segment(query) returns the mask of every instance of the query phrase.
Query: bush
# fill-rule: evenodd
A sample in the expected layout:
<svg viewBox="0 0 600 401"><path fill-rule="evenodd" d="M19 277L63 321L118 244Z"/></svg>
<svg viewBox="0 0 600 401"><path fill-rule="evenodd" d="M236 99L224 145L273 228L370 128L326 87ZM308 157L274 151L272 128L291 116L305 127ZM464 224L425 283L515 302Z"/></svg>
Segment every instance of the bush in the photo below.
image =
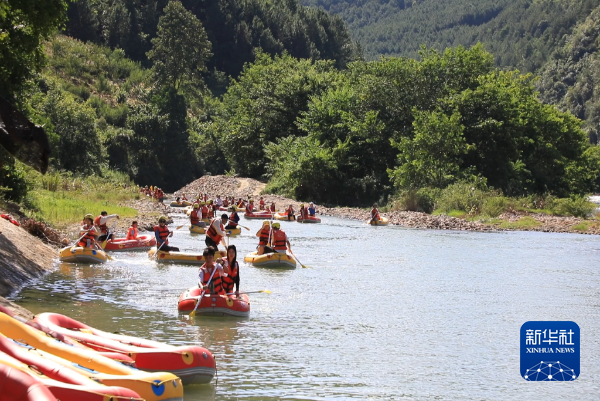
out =
<svg viewBox="0 0 600 401"><path fill-rule="evenodd" d="M592 214L596 208L595 204L588 201L586 197L580 196L569 198L557 199L553 210L555 214L563 216L573 216L582 218L586 218Z"/></svg>
<svg viewBox="0 0 600 401"><path fill-rule="evenodd" d="M428 213L432 213L435 208L435 204L440 195L443 190L436 188L421 188L417 190L407 190L399 192L395 198L391 203L390 209L395 210L418 211Z"/></svg>
<svg viewBox="0 0 600 401"><path fill-rule="evenodd" d="M491 217L497 217L501 214L505 212L511 205L510 199L500 195L492 196L486 197L483 203L481 210L481 214Z"/></svg>
<svg viewBox="0 0 600 401"><path fill-rule="evenodd" d="M488 192L484 184L480 185L467 181L462 181L451 185L442 190L436 205L439 210L447 213L453 210L458 210L466 212L471 215L478 214L480 213L484 202Z"/></svg>

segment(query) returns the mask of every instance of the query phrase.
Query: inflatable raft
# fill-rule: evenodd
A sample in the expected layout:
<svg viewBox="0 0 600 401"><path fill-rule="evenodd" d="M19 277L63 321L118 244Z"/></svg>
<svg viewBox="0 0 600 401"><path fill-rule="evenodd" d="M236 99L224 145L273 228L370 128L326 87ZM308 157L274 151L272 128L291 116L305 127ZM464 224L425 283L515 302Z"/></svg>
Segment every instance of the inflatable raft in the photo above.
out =
<svg viewBox="0 0 600 401"><path fill-rule="evenodd" d="M205 227L194 226L190 225L189 228L190 233L195 234L205 234L206 230Z"/></svg>
<svg viewBox="0 0 600 401"><path fill-rule="evenodd" d="M389 221L390 220L386 217L383 217L383 216L378 220L373 220L369 222L368 220L367 223L374 226L384 226L388 225Z"/></svg>
<svg viewBox="0 0 600 401"><path fill-rule="evenodd" d="M278 212L274 214L273 217L275 220L288 221L288 220L288 213L286 212ZM290 221L294 221L293 217L289 222Z"/></svg>
<svg viewBox="0 0 600 401"><path fill-rule="evenodd" d="M250 213L244 213L244 217L247 219L270 219L274 216L271 212L267 211L260 211L262 212Z"/></svg>
<svg viewBox="0 0 600 401"><path fill-rule="evenodd" d="M40 381L28 374L23 372L12 366L0 362L0 401L56 401L56 398L47 387L43 385Z"/></svg>
<svg viewBox="0 0 600 401"><path fill-rule="evenodd" d="M256 267L286 268L292 268L292 269L296 267L296 259L292 255L285 253L269 253L261 255L257 255L256 251L246 255L244 258L244 262L249 263Z"/></svg>
<svg viewBox="0 0 600 401"><path fill-rule="evenodd" d="M125 238L119 238L111 240L106 243L105 251L111 251L115 252L122 251L144 251L156 245L156 238L152 235L143 235L134 240L128 240Z"/></svg>
<svg viewBox="0 0 600 401"><path fill-rule="evenodd" d="M174 201L170 203L169 206L174 207L185 207L190 206L193 204L187 201L182 201L179 203L178 203L175 201Z"/></svg>
<svg viewBox="0 0 600 401"><path fill-rule="evenodd" d="M234 236L242 234L241 233L241 227L237 226L239 227L235 228L225 229L225 233L231 235L229 236Z"/></svg>
<svg viewBox="0 0 600 401"><path fill-rule="evenodd" d="M183 386L180 378L168 372L146 372L129 367L100 355L96 351L73 347L48 336L44 333L14 319L3 313L0 313L0 332L10 338L17 339L21 342L45 352L45 356L96 381L105 385L129 388L148 401L166 401L183 400Z"/></svg>
<svg viewBox="0 0 600 401"><path fill-rule="evenodd" d="M104 251L100 250L76 246L71 247L65 247L59 251L59 260L63 262L76 263L103 263L108 260L108 256Z"/></svg>
<svg viewBox="0 0 600 401"><path fill-rule="evenodd" d="M315 216L308 216L304 219L300 219L299 216L296 221L300 223L321 223L321 219Z"/></svg>
<svg viewBox="0 0 600 401"><path fill-rule="evenodd" d="M98 351L112 351L127 355L134 359L136 368L151 372L164 371L172 373L181 378L184 384L192 383L199 384L209 383L215 375L216 366L214 357L207 349L197 346L173 346L153 341L129 336L110 333L91 327L61 314L49 313L41 313L34 318L36 322L55 332L71 338L84 345Z"/></svg>
<svg viewBox="0 0 600 401"><path fill-rule="evenodd" d="M205 294L197 308L195 314L203 316L223 316L248 317L250 313L250 304L247 294L242 294L238 297L214 294ZM180 295L178 306L179 312L191 312L195 307L198 299L202 293L202 289L197 286L188 289Z"/></svg>
<svg viewBox="0 0 600 401"><path fill-rule="evenodd" d="M115 386L108 386L98 383L76 371L67 368L49 359L45 358L41 352L27 345L17 342L0 335L0 364L11 366L33 377L50 390L53 396L62 401L83 401L130 400L141 400L139 394L127 388Z"/></svg>
<svg viewBox="0 0 600 401"><path fill-rule="evenodd" d="M170 252L158 251L158 257L155 257L156 253L156 247L150 249L148 253L149 258L157 260L158 262L169 263L194 264L203 264L205 261L203 254L195 254L180 252ZM226 251L217 251L215 255L215 259L220 258L226 257Z"/></svg>

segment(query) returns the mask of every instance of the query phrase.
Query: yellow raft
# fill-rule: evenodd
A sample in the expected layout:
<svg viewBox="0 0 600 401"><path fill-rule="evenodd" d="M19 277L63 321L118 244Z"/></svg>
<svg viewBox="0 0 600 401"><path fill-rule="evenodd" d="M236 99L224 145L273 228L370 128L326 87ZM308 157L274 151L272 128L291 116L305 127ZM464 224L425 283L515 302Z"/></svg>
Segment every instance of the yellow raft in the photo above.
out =
<svg viewBox="0 0 600 401"><path fill-rule="evenodd" d="M44 333L20 322L4 313L0 313L0 332L6 336L20 342L46 352L45 356L83 374L100 383L110 386L117 386L129 388L137 393L143 398L149 401L167 401L183 400L183 386L180 378L170 373L164 372L146 372L129 367L101 355L95 351L78 348L68 345L48 336Z"/></svg>
<svg viewBox="0 0 600 401"><path fill-rule="evenodd" d="M88 248L76 246L74 247L65 247L59 251L59 260L63 262L78 263L103 263L108 260L108 256L104 251Z"/></svg>
<svg viewBox="0 0 600 401"><path fill-rule="evenodd" d="M158 251L158 257L155 257L156 253L156 247L152 247L148 253L149 258L156 260L159 262L168 263L195 264L203 264L205 261L204 257L201 253L199 254L193 254L181 252L170 252ZM217 251L215 255L215 259L220 258L226 257L226 251Z"/></svg>
<svg viewBox="0 0 600 401"><path fill-rule="evenodd" d="M190 233L197 234L205 234L206 230L204 227L194 226L190 225L189 228Z"/></svg>
<svg viewBox="0 0 600 401"><path fill-rule="evenodd" d="M384 217L382 216L379 220L375 220L367 221L368 224L375 226L384 226L388 225L389 221L390 220L386 217Z"/></svg>
<svg viewBox="0 0 600 401"><path fill-rule="evenodd" d="M229 236L234 236L242 234L241 233L241 227L238 226L237 228L225 229L225 233L231 235Z"/></svg>
<svg viewBox="0 0 600 401"><path fill-rule="evenodd" d="M290 268L292 269L296 267L296 260L292 255L285 253L268 253L261 255L257 255L256 251L246 255L243 262L249 263L256 267L286 268Z"/></svg>
<svg viewBox="0 0 600 401"><path fill-rule="evenodd" d="M179 203L178 203L175 201L174 201L170 203L171 208L172 207L183 207L190 206L193 204L187 201L182 201Z"/></svg>

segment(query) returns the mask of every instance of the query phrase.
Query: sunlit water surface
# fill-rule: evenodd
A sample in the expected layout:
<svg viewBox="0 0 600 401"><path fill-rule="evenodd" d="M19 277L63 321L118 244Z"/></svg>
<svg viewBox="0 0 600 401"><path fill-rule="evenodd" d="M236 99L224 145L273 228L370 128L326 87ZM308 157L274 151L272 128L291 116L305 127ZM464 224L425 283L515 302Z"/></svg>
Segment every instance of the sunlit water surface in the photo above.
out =
<svg viewBox="0 0 600 401"><path fill-rule="evenodd" d="M342 400L346 399L471 400L598 400L600 396L600 237L592 236L519 232L497 233L457 232L406 229L398 227L371 227L359 222L325 217L322 224L313 225L282 222L296 255L308 268L285 270L257 268L241 263L241 283L243 291L270 290L272 294L251 294L251 315L248 319L195 317L195 321L177 313L177 298L183 290L195 284L198 266L157 264L144 253L113 254L115 261L95 266L60 264L55 271L14 296L18 303L36 313L44 311L60 312L100 329L135 335L176 344L200 344L216 354L219 378L209 385L185 387L185 400ZM574 320L581 328L581 377L570 383L526 382L519 374L519 328L528 320ZM238 247L240 260L257 245L255 234L262 221L241 220L250 229L231 241ZM191 236L185 227L176 232L170 243L186 251L202 251L205 236ZM184 216L176 217L172 228L185 223Z"/></svg>

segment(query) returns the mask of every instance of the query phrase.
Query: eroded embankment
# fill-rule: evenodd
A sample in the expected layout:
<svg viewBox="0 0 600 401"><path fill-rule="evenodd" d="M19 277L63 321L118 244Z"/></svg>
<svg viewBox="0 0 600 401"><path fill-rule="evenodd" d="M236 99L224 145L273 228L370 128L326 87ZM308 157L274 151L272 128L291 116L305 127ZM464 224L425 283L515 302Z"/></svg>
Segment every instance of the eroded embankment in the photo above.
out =
<svg viewBox="0 0 600 401"><path fill-rule="evenodd" d="M24 309L13 304L3 298L17 290L31 280L42 276L53 267L53 259L56 255L56 250L45 244L39 239L31 235L23 229L12 224L6 220L0 218L0 304L8 307L17 314L24 317L31 317L30 313Z"/></svg>

